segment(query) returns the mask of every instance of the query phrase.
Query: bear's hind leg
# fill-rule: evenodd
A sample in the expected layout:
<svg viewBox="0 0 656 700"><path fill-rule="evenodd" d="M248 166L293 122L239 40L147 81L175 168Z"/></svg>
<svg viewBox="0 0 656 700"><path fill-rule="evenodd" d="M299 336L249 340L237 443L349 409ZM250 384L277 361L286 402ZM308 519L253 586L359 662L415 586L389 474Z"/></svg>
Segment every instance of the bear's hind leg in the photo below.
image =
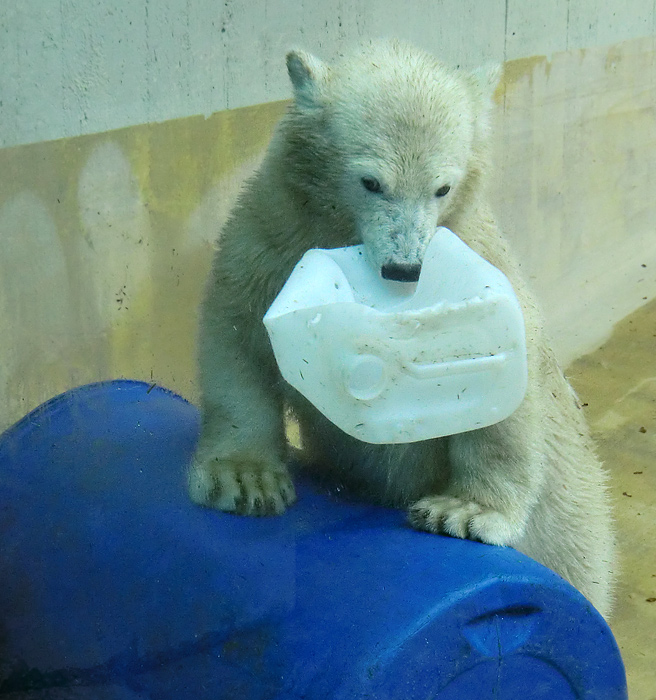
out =
<svg viewBox="0 0 656 700"><path fill-rule="evenodd" d="M616 573L616 543L607 486L607 476L592 450L572 431L562 430L559 441L553 443L547 453L551 466L551 475L532 514L524 536L517 545L518 549L558 573L586 596L604 617L608 618L612 608Z"/></svg>

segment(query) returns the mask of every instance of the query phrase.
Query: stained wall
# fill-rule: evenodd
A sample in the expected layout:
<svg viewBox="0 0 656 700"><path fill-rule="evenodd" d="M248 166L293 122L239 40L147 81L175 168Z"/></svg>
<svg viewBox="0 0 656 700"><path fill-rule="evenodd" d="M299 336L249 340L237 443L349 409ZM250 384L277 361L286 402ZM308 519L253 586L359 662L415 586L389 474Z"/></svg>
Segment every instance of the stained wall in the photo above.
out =
<svg viewBox="0 0 656 700"><path fill-rule="evenodd" d="M563 365L603 342L618 320L656 295L656 205L653 198L656 156L654 15L652 2L627 2L618 18L614 6L590 2L450 1L382 4L300 1L292 9L283 2L227 3L119 1L101 6L69 0L54 5L38 0L0 7L0 103L0 288L0 429L59 391L81 383L119 376L159 382L195 400L194 342L197 306L209 264L213 241L243 181L257 163L289 93L282 59L285 48L296 43L329 58L360 37L390 33L413 41L455 65L470 66L489 60L505 61L505 78L497 94L496 165L491 194L499 219L518 250L527 276L538 294Z"/></svg>

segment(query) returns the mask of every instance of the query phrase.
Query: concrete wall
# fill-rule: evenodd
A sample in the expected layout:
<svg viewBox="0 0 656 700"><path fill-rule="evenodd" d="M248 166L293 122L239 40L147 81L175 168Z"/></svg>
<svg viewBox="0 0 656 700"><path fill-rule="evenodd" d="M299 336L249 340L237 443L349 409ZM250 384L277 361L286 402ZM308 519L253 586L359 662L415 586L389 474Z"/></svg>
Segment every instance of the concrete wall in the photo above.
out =
<svg viewBox="0 0 656 700"><path fill-rule="evenodd" d="M282 57L287 45L300 44L328 58L359 36L388 33L410 39L457 64L472 65L484 59L523 56L507 62L504 83L498 94L497 167L492 199L502 224L519 251L526 273L540 297L563 363L599 344L618 320L656 294L656 204L653 193L656 158L656 56L653 37L627 38L651 32L653 1L624 3L621 18L591 2L432 2L373 6L369 3L266 3L116 2L101 9L75 0L56 4L31 0L0 8L0 50L2 54L0 135L7 146L0 156L0 429L55 393L84 382L120 376L156 381L196 399L193 349L198 301L210 261L212 242L243 180L255 167L284 105L270 100L289 95ZM225 106L254 105L225 112Z"/></svg>
<svg viewBox="0 0 656 700"><path fill-rule="evenodd" d="M287 79L281 67L283 54L290 46L300 46L329 58L363 36L395 36L412 41L455 65L472 66L486 60L501 61L616 43L654 34L654 0L625 0L620 5L610 0L298 0L292 3L287 0L114 0L97 4L87 0L26 0L0 3L0 147L90 133L279 100L288 97Z"/></svg>

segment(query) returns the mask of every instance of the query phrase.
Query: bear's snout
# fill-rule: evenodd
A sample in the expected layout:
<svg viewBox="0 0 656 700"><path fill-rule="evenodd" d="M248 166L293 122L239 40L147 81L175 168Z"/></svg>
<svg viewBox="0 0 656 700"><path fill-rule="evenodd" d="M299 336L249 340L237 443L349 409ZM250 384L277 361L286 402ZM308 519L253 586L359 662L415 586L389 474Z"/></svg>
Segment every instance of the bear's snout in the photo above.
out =
<svg viewBox="0 0 656 700"><path fill-rule="evenodd" d="M419 278L422 267L420 263L396 263L392 262L381 265L381 275L383 279L404 282L417 282Z"/></svg>

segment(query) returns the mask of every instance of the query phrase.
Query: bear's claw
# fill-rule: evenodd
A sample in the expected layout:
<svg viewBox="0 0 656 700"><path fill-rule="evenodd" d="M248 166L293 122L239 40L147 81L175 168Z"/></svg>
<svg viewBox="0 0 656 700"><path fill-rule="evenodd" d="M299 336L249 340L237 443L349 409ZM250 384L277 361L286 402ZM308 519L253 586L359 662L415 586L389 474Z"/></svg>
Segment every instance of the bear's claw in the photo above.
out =
<svg viewBox="0 0 656 700"><path fill-rule="evenodd" d="M522 527L500 512L482 505L474 501L469 501L456 497L445 495L424 497L409 508L408 515L410 523L416 528L437 534L443 534L463 539L470 539L490 544L505 546L514 544L524 532Z"/></svg>
<svg viewBox="0 0 656 700"><path fill-rule="evenodd" d="M294 486L285 467L274 469L255 464L223 462L213 460L208 463L201 464L193 463L189 475L189 492L192 500L198 504L242 515L261 516L278 515L284 512L285 508L296 500Z"/></svg>

